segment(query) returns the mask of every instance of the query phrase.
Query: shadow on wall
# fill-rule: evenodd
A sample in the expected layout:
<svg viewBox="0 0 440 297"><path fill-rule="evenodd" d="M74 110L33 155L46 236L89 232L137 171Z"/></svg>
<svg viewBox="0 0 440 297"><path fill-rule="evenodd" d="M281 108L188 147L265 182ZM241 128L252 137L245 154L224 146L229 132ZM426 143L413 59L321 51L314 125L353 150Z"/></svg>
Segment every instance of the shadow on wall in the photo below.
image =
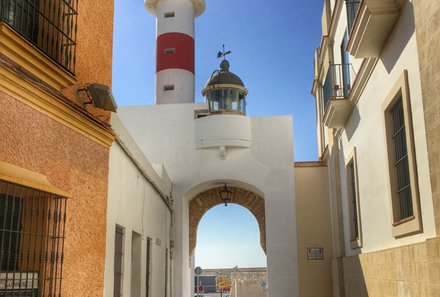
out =
<svg viewBox="0 0 440 297"><path fill-rule="evenodd" d="M382 53L382 61L388 73L390 73L394 67L402 52L415 32L414 8L412 3L408 2L405 6L404 6L398 21L387 42L388 47L387 45L384 49ZM398 28L398 31L395 29Z"/></svg>
<svg viewBox="0 0 440 297"><path fill-rule="evenodd" d="M351 256L349 257L344 257L343 260L344 277L345 287L345 296L369 297L365 281L365 276L360 261L359 256Z"/></svg>
<svg viewBox="0 0 440 297"><path fill-rule="evenodd" d="M360 116L358 107L357 104L354 108L348 121L347 120L346 128L346 132L348 140L349 142L357 129L359 125L360 120ZM350 124L351 125L347 125L349 122Z"/></svg>

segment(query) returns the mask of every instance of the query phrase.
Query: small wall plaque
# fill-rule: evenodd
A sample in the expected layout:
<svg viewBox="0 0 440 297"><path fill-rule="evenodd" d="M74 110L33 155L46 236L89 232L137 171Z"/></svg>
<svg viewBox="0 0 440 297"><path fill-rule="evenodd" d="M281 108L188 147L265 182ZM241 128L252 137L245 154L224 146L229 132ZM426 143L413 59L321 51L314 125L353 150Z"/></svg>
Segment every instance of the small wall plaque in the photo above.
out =
<svg viewBox="0 0 440 297"><path fill-rule="evenodd" d="M312 248L307 248L307 260L323 260L324 258L324 249L321 247L310 247Z"/></svg>

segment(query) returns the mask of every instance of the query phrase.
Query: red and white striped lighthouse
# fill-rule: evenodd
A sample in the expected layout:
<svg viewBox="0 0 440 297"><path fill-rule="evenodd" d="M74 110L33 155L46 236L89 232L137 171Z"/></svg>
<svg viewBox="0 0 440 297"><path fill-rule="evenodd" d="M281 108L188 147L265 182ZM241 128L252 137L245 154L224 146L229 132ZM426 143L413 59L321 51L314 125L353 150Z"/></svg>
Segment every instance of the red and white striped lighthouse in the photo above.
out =
<svg viewBox="0 0 440 297"><path fill-rule="evenodd" d="M156 53L156 104L189 103L194 102L194 91L195 87L194 76L195 65L194 42L194 18L202 14L205 9L205 0L145 0L145 5L149 12L156 16L157 21L156 34L157 38Z"/></svg>

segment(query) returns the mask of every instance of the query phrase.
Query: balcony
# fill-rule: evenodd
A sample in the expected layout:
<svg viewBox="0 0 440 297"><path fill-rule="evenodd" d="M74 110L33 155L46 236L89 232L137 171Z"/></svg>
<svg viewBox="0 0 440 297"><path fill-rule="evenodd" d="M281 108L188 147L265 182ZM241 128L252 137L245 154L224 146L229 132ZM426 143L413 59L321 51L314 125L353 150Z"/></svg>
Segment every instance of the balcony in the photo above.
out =
<svg viewBox="0 0 440 297"><path fill-rule="evenodd" d="M355 74L351 64L330 64L324 84L322 89L323 93L323 100L324 114L323 121L325 125L330 128L343 128L354 107L348 98L351 91L351 81L354 80Z"/></svg>
<svg viewBox="0 0 440 297"><path fill-rule="evenodd" d="M78 0L56 0L52 1L40 0L0 0L0 24L6 24L16 32L66 71L72 75L75 73L76 47L76 41ZM14 38L9 35L10 40L15 42Z"/></svg>
<svg viewBox="0 0 440 297"><path fill-rule="evenodd" d="M355 58L371 58L378 57L382 50L400 15L400 10L405 2L404 0L364 0L360 1L354 0L346 0L347 10L348 24L350 31L350 36L347 49Z"/></svg>

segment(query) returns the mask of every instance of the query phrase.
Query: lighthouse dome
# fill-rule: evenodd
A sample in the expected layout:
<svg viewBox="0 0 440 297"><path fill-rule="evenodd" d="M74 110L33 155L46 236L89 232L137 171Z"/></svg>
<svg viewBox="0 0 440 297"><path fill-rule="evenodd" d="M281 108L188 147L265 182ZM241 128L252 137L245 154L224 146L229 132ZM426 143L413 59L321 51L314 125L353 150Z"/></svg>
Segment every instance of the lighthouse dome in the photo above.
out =
<svg viewBox="0 0 440 297"><path fill-rule="evenodd" d="M228 61L227 60L223 60L220 65L220 70L215 71L208 80L205 86L205 88L213 85L224 84L229 84L238 85L244 87L244 84L240 77L229 71L229 67L230 65Z"/></svg>
<svg viewBox="0 0 440 297"><path fill-rule="evenodd" d="M223 60L220 65L220 70L214 71L208 80L202 93L209 105L210 114L240 114L245 115L245 110L246 104L245 99L248 92L244 85L243 81L235 74L229 71L230 64L227 60Z"/></svg>

